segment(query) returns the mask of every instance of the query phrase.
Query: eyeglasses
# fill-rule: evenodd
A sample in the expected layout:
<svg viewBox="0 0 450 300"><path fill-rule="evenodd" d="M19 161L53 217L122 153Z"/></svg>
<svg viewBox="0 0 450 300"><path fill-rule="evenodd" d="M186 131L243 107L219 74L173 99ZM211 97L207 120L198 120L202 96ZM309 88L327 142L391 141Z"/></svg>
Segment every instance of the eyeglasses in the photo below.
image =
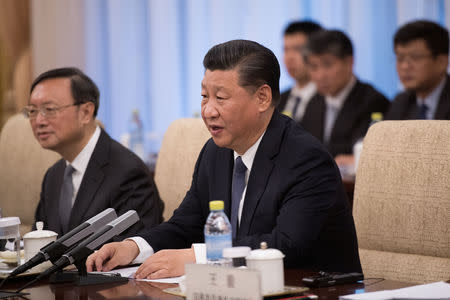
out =
<svg viewBox="0 0 450 300"><path fill-rule="evenodd" d="M398 54L396 55L396 59L397 63L401 63L406 62L409 64L413 64L418 63L424 59L430 57L432 57L432 55L428 54L410 53L412 54Z"/></svg>
<svg viewBox="0 0 450 300"><path fill-rule="evenodd" d="M35 119L39 112L43 117L50 118L55 117L58 111L59 111L72 106L77 106L81 103L74 103L76 104L71 104L63 106L45 105L38 108L39 107L32 106L28 106L24 107L23 111L24 115L30 119Z"/></svg>

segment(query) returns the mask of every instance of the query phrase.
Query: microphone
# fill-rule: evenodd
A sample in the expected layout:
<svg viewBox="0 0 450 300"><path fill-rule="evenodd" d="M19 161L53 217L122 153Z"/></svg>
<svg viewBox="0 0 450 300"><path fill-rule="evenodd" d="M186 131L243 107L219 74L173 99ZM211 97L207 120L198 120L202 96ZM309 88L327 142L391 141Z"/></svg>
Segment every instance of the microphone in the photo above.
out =
<svg viewBox="0 0 450 300"><path fill-rule="evenodd" d="M115 236L121 233L137 222L139 219L137 212L133 210L129 210L118 218L108 223L95 233L80 243L80 244L61 256L52 266L40 274L33 280L18 290L17 293L39 280L52 274L53 273L58 271L69 265L84 262L84 260L100 246Z"/></svg>
<svg viewBox="0 0 450 300"><path fill-rule="evenodd" d="M41 248L39 252L25 263L19 266L10 273L7 278L10 278L22 273L43 262L49 260L54 263L64 253L78 243L93 233L97 232L101 227L118 217L113 208L107 208L107 209L84 222L55 241L48 244L42 248Z"/></svg>

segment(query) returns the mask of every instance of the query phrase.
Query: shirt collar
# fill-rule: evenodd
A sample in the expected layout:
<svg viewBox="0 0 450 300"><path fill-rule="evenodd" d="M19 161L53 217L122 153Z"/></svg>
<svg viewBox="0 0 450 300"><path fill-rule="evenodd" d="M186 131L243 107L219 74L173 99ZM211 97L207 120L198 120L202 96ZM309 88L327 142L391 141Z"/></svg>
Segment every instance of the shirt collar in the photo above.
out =
<svg viewBox="0 0 450 300"><path fill-rule="evenodd" d="M101 131L98 125L96 128L93 134L88 142L81 152L77 155L75 159L70 163L75 170L75 171L80 172L84 174L84 172L86 169L89 162L91 156L94 150L100 136ZM69 164L68 160L65 164Z"/></svg>
<svg viewBox="0 0 450 300"><path fill-rule="evenodd" d="M438 104L440 95L443 89L447 79L447 76L444 76L444 77L438 85L428 96L424 98L420 98L416 97L417 105L419 106L422 104L426 104L428 107L430 111L434 111Z"/></svg>
<svg viewBox="0 0 450 300"><path fill-rule="evenodd" d="M316 92L316 85L311 81L304 86L305 87L299 88L296 84L291 90L290 96L299 97L302 99L308 99L312 97Z"/></svg>
<svg viewBox="0 0 450 300"><path fill-rule="evenodd" d="M258 148L261 141L266 131L264 131L262 135L259 138L243 155L239 155L235 150L234 153L234 160L239 156L241 156L242 160L248 171L250 171L252 167L253 162Z"/></svg>
<svg viewBox="0 0 450 300"><path fill-rule="evenodd" d="M340 110L344 103L348 95L353 88L356 83L356 79L353 75L350 80L344 88L335 96L325 96L325 99L327 106L331 106L337 109L338 110Z"/></svg>

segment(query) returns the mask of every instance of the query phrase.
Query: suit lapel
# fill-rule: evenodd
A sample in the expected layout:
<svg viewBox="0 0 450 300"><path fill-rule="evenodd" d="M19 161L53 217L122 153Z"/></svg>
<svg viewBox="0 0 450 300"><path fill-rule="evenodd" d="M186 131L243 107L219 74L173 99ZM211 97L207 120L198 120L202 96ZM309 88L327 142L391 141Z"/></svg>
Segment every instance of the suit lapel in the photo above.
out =
<svg viewBox="0 0 450 300"><path fill-rule="evenodd" d="M73 228L73 225L81 224L88 209L95 198L98 189L101 185L104 179L103 167L108 164L110 144L110 137L102 130L101 134L90 159L84 175L79 189L73 206L69 223L69 228Z"/></svg>
<svg viewBox="0 0 450 300"><path fill-rule="evenodd" d="M406 115L404 119L407 120L412 120L417 119L418 111L417 104L417 100L415 94L416 93L411 93L410 97L408 99L408 106L407 106L405 115Z"/></svg>
<svg viewBox="0 0 450 300"><path fill-rule="evenodd" d="M231 193L233 166L234 161L233 156L233 151L229 149L219 148L217 154L217 158L214 163L215 165L214 167L215 173L212 177L213 183L211 187L210 193L211 197L210 201L215 200L224 200L224 210L227 216L231 219Z"/></svg>
<svg viewBox="0 0 450 300"><path fill-rule="evenodd" d="M329 144L333 144L334 138L339 135L340 132L348 130L349 125L351 127L355 120L354 119L360 116L354 112L358 105L357 101L361 101L358 93L360 93L361 84L358 80L352 89L345 99L342 107L339 111L333 126L332 131L330 135L330 140ZM336 126L337 123L340 126Z"/></svg>
<svg viewBox="0 0 450 300"><path fill-rule="evenodd" d="M326 109L325 100L323 96L317 93L310 102L307 107L307 111L305 112L304 121L305 119L304 127L314 136L318 139L323 142L323 138L325 118Z"/></svg>
<svg viewBox="0 0 450 300"><path fill-rule="evenodd" d="M439 120L445 120L450 118L450 77L448 76L447 75L445 85L441 93L437 108L435 112L434 119Z"/></svg>
<svg viewBox="0 0 450 300"><path fill-rule="evenodd" d="M250 174L246 192L238 234L238 237L245 236L249 234L254 214L265 190L267 186L269 178L274 166L273 159L278 153L283 133L285 127L279 113L276 110L275 112L256 153Z"/></svg>
<svg viewBox="0 0 450 300"><path fill-rule="evenodd" d="M61 192L62 182L63 184L64 172L66 163L64 159L62 159L56 164L55 176L52 176L53 180L49 185L55 188L50 188L48 191L47 199L54 199L54 201L47 202L46 212L48 210L50 216L59 216L59 201ZM49 224L44 224L51 228L59 228L59 232L62 232L62 229L59 217L54 218L47 218Z"/></svg>

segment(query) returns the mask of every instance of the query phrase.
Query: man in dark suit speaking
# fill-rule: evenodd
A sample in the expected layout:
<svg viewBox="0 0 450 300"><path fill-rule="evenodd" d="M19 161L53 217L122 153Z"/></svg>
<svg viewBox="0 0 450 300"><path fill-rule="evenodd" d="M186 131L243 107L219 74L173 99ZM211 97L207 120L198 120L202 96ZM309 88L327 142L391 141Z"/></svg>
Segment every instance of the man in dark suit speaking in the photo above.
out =
<svg viewBox="0 0 450 300"><path fill-rule="evenodd" d="M59 153L63 157L46 172L42 185L41 196L35 215L36 221L44 221L45 228L63 234L107 208L114 208L119 216L132 208L138 212L140 221L123 234L126 236L139 234L143 228L150 228L162 222L163 204L147 168L139 158L127 149L110 138L107 133L98 126L95 119L99 104L99 91L94 82L77 68L62 68L48 71L40 75L32 84L29 105L24 109L29 118L34 135L42 147Z"/></svg>
<svg viewBox="0 0 450 300"><path fill-rule="evenodd" d="M184 263L203 260L191 244L204 242L203 228L209 211L209 200L224 200L226 213L233 221L233 211L237 212L238 228L233 241L234 245L245 245L257 249L264 240L271 247L279 249L285 254L285 266L319 270L349 272L361 270L354 224L348 202L342 187L339 172L332 158L320 143L290 118L280 114L275 108L280 96L279 89L280 68L274 53L254 41L234 40L212 47L206 55L203 62L206 71L201 86L201 110L203 119L212 136L200 152L193 175L192 185L179 207L168 221L131 240L108 244L89 257L86 263L88 269L109 270L117 266L146 260L136 272L136 278L154 278L180 275L184 273ZM236 164L245 164L245 188L237 202L232 203L233 170Z"/></svg>

